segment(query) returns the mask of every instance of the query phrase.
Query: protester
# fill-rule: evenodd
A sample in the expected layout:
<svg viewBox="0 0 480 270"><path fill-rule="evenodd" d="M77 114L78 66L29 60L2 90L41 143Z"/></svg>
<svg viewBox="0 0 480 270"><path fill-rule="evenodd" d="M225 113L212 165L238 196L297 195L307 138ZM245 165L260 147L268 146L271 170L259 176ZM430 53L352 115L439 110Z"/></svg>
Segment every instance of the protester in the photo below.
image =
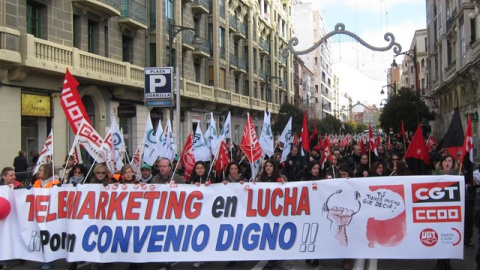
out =
<svg viewBox="0 0 480 270"><path fill-rule="evenodd" d="M320 164L316 162L311 162L308 164L303 177L302 180L303 181L317 180L321 180L320 169Z"/></svg>
<svg viewBox="0 0 480 270"><path fill-rule="evenodd" d="M123 165L120 172L120 182L122 182L126 184L137 184L138 182L138 180L136 180L131 165L127 164Z"/></svg>
<svg viewBox="0 0 480 270"><path fill-rule="evenodd" d="M53 173L53 169L51 164L42 164L39 169L38 172L38 179L34 183L33 187L36 188L50 188L54 185L57 185L61 183L58 179L54 179ZM42 270L52 269L55 265L55 261L50 261L52 262L47 262L42 264L41 267Z"/></svg>
<svg viewBox="0 0 480 270"><path fill-rule="evenodd" d="M348 179L354 177L353 171L351 170L351 166L348 164L344 163L338 166L340 167L338 168L339 172L340 178L344 178ZM343 262L343 268L344 270L348 270L351 269L354 259L344 259Z"/></svg>
<svg viewBox="0 0 480 270"><path fill-rule="evenodd" d="M159 173L154 177L153 178L151 182L159 184L158 183L162 184L169 183L173 180L175 183L180 184L184 184L185 182L184 178L179 175L175 173L176 174L173 173L172 166L169 159L163 158L157 162L157 164Z"/></svg>
<svg viewBox="0 0 480 270"><path fill-rule="evenodd" d="M442 156L438 165L439 165L439 169L434 172L434 175L458 175L458 171L455 168L455 162L453 156L447 154ZM438 259L436 265L435 270L450 270L451 268L450 263L450 259Z"/></svg>
<svg viewBox="0 0 480 270"><path fill-rule="evenodd" d="M65 178L64 184L65 183L77 185L75 184L81 184L85 182L85 178L87 173L87 168L82 164L76 164L70 169L68 174Z"/></svg>
<svg viewBox="0 0 480 270"><path fill-rule="evenodd" d="M2 181L0 182L0 186L5 185L7 185L14 189L18 189L23 187L23 184L20 182L16 180L16 176L15 173L14 168L10 167L6 167L2 169Z"/></svg>
<svg viewBox="0 0 480 270"><path fill-rule="evenodd" d="M90 183L95 184L106 184L111 183L111 182L107 175L108 175L108 171L107 167L103 164L97 164L93 170L94 174L92 179L91 179Z"/></svg>
<svg viewBox="0 0 480 270"><path fill-rule="evenodd" d="M404 176L412 174L410 173L407 165L405 161L398 161L394 163L394 168L392 172L393 175L396 176Z"/></svg>
<svg viewBox="0 0 480 270"><path fill-rule="evenodd" d="M149 183L151 182L153 178L152 171L152 167L149 165L145 163L141 166L141 178L138 180L142 183Z"/></svg>
<svg viewBox="0 0 480 270"><path fill-rule="evenodd" d="M231 183L242 183L243 185L243 182L248 181L245 177L244 178L240 172L240 168L238 164L234 162L232 162L227 165L225 179L224 177L223 182L224 184Z"/></svg>
<svg viewBox="0 0 480 270"><path fill-rule="evenodd" d="M31 163L31 167L34 167L36 164L39 158L39 155L37 151L32 151L34 150L30 151Z"/></svg>
<svg viewBox="0 0 480 270"><path fill-rule="evenodd" d="M299 181L303 172L303 169L301 163L300 157L298 156L299 148L297 145L292 144L290 151L290 152L287 156L286 160L284 163L282 172L286 176L289 181Z"/></svg>
<svg viewBox="0 0 480 270"><path fill-rule="evenodd" d="M262 182L277 182L284 183L288 181L288 179L285 175L281 174L275 162L271 160L267 160L264 165L262 173L257 177L255 181Z"/></svg>
<svg viewBox="0 0 480 270"><path fill-rule="evenodd" d="M355 171L358 166L360 165L360 161L362 156L362 153L361 146L357 144L358 145L354 145L353 148L352 155L349 156L346 160L347 164L351 167L352 171Z"/></svg>
<svg viewBox="0 0 480 270"><path fill-rule="evenodd" d="M68 183L69 179L69 177L68 176L70 172L75 164L75 160L73 156L67 155L65 159L65 164L61 165L63 169L59 172L60 180L64 183Z"/></svg>
<svg viewBox="0 0 480 270"><path fill-rule="evenodd" d="M194 166L194 170L189 180L190 183L199 186L203 183L208 184L206 183L210 181L209 179L207 169L205 166L204 162L200 161L197 161Z"/></svg>
<svg viewBox="0 0 480 270"><path fill-rule="evenodd" d="M325 177L326 179L337 178L338 176L338 169L339 163L337 157L338 156L333 155L332 158L332 162L327 162L330 164L326 167L325 172Z"/></svg>
<svg viewBox="0 0 480 270"><path fill-rule="evenodd" d="M369 165L368 156L366 155L361 155L361 157L359 165L356 167L355 174L356 177L366 177L368 176L369 168L370 170Z"/></svg>
<svg viewBox="0 0 480 270"><path fill-rule="evenodd" d="M380 162L374 162L371 167L371 168L368 173L369 178L370 177L374 177L383 176L384 174L383 164Z"/></svg>
<svg viewBox="0 0 480 270"><path fill-rule="evenodd" d="M26 151L22 150L18 152L18 156L14 158L13 165L15 171L17 175L17 180L18 178L21 182L22 181L26 180L27 176L28 167L29 167L26 155Z"/></svg>

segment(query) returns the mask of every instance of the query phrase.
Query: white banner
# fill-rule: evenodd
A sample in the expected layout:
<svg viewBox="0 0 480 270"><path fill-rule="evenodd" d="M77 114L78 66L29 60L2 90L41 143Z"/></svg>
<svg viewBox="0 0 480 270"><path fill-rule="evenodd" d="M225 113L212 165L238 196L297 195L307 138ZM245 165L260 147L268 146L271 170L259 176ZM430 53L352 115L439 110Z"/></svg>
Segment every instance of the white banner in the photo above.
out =
<svg viewBox="0 0 480 270"><path fill-rule="evenodd" d="M51 189L29 189L13 190L4 186L0 187L0 217L9 204L12 209L8 216L0 221L0 233L3 243L0 247L0 261L17 258L45 262L65 258L70 261L119 262L209 261L236 260L283 260L325 258L393 258L404 259L463 258L463 227L464 179L458 176L410 176L328 180L288 183L245 183L213 184L209 186L181 185L98 185L92 184L55 186Z"/></svg>

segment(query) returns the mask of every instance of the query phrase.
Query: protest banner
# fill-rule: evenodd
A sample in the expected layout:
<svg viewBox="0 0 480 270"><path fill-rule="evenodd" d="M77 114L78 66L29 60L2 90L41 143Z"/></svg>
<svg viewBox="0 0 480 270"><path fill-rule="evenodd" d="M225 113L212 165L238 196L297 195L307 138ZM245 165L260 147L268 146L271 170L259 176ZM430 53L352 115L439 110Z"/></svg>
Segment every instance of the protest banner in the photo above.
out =
<svg viewBox="0 0 480 270"><path fill-rule="evenodd" d="M0 187L0 207L11 207L10 213L0 221L0 231L3 243L0 247L0 261L16 258L47 262L62 258L72 261L113 262L215 261L230 260L285 260L323 258L391 258L405 259L463 258L463 231L464 179L459 176L410 176L328 180L288 183L236 183L195 186L186 184L90 185L64 185L47 189L28 189L14 190L4 186Z"/></svg>

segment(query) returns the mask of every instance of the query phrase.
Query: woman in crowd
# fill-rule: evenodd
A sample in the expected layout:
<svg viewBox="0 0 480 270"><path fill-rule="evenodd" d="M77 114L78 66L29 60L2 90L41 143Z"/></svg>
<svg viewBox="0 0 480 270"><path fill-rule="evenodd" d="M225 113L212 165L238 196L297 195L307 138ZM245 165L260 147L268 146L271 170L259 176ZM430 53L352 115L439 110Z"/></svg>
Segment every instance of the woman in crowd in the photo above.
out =
<svg viewBox="0 0 480 270"><path fill-rule="evenodd" d="M390 171L394 171L394 167L396 162L400 161L400 159L398 155L396 154L392 154L390 157L390 158L387 165L387 171L392 172Z"/></svg>
<svg viewBox="0 0 480 270"><path fill-rule="evenodd" d="M332 162L328 163L330 164L325 170L325 178L327 179L338 178L338 168L339 164L337 156L333 155L332 158Z"/></svg>
<svg viewBox="0 0 480 270"><path fill-rule="evenodd" d="M394 165L392 173L393 176L401 176L410 175L410 173L407 165L405 161L398 161L394 163Z"/></svg>
<svg viewBox="0 0 480 270"><path fill-rule="evenodd" d="M59 172L59 176L60 176L63 183L69 183L70 176L69 178L69 176L75 164L75 161L73 156L68 155L65 159L65 163L62 167L63 169Z"/></svg>
<svg viewBox="0 0 480 270"><path fill-rule="evenodd" d="M432 174L434 175L458 175L458 171L455 168L455 164L454 157L449 154L447 154L442 156L439 163L438 164L439 168ZM450 259L438 259L436 265L435 270L450 270L451 268L450 263Z"/></svg>
<svg viewBox="0 0 480 270"><path fill-rule="evenodd" d="M139 182L135 179L135 177L131 165L127 164L121 168L120 175L120 182L122 182L126 184L135 184Z"/></svg>
<svg viewBox="0 0 480 270"><path fill-rule="evenodd" d="M310 162L307 167L304 174L303 178L300 180L304 181L317 180L321 180L320 169L320 164L316 162Z"/></svg>
<svg viewBox="0 0 480 270"><path fill-rule="evenodd" d="M53 173L53 169L51 164L42 164L39 169L37 174L38 178L34 183L33 188L51 188L54 186L52 185L57 185L61 183L58 179L54 179ZM55 265L55 261L50 261L52 262L47 262L42 264L41 267L42 270L52 269Z"/></svg>
<svg viewBox="0 0 480 270"><path fill-rule="evenodd" d="M64 181L64 183L72 184L77 185L75 184L80 184L84 183L85 178L87 173L87 168L82 164L77 164L73 166L72 167Z"/></svg>
<svg viewBox="0 0 480 270"><path fill-rule="evenodd" d="M371 168L368 173L368 176L371 177L382 176L384 175L384 171L383 164L380 162L374 162L371 167Z"/></svg>
<svg viewBox="0 0 480 270"><path fill-rule="evenodd" d="M223 179L223 183L226 184L230 182L231 183L239 182L239 183L243 184L243 182L247 181L247 179L241 175L240 168L238 164L234 162L232 162L227 165L225 178Z"/></svg>
<svg viewBox="0 0 480 270"><path fill-rule="evenodd" d="M211 181L209 179L207 170L204 162L200 161L197 161L195 164L194 169L189 180L190 183L199 186L203 183L206 183L207 181Z"/></svg>
<svg viewBox="0 0 480 270"><path fill-rule="evenodd" d="M97 164L94 169L93 172L93 179L92 177L90 183L97 184L107 184L111 183L110 179L108 177L108 171L107 167L103 164Z"/></svg>
<svg viewBox="0 0 480 270"><path fill-rule="evenodd" d="M355 176L358 177L367 177L369 171L368 156L365 154L361 156L360 160L360 164L357 166Z"/></svg>
<svg viewBox="0 0 480 270"><path fill-rule="evenodd" d="M286 176L282 174L281 174L275 161L269 160L267 160L264 165L262 173L256 178L256 181L261 182L281 182L283 183L288 181Z"/></svg>

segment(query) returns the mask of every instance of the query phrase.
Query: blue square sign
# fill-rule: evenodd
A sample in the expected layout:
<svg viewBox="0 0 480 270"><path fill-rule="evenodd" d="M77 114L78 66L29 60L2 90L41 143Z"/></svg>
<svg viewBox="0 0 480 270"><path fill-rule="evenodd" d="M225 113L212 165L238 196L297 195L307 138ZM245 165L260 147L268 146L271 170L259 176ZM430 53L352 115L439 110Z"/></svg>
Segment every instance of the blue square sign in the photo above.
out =
<svg viewBox="0 0 480 270"><path fill-rule="evenodd" d="M150 68L145 68L145 88L144 94L146 106L153 106L150 104L155 104L154 107L171 107L173 103L173 67L152 67ZM156 101L154 102L147 102L149 101Z"/></svg>

